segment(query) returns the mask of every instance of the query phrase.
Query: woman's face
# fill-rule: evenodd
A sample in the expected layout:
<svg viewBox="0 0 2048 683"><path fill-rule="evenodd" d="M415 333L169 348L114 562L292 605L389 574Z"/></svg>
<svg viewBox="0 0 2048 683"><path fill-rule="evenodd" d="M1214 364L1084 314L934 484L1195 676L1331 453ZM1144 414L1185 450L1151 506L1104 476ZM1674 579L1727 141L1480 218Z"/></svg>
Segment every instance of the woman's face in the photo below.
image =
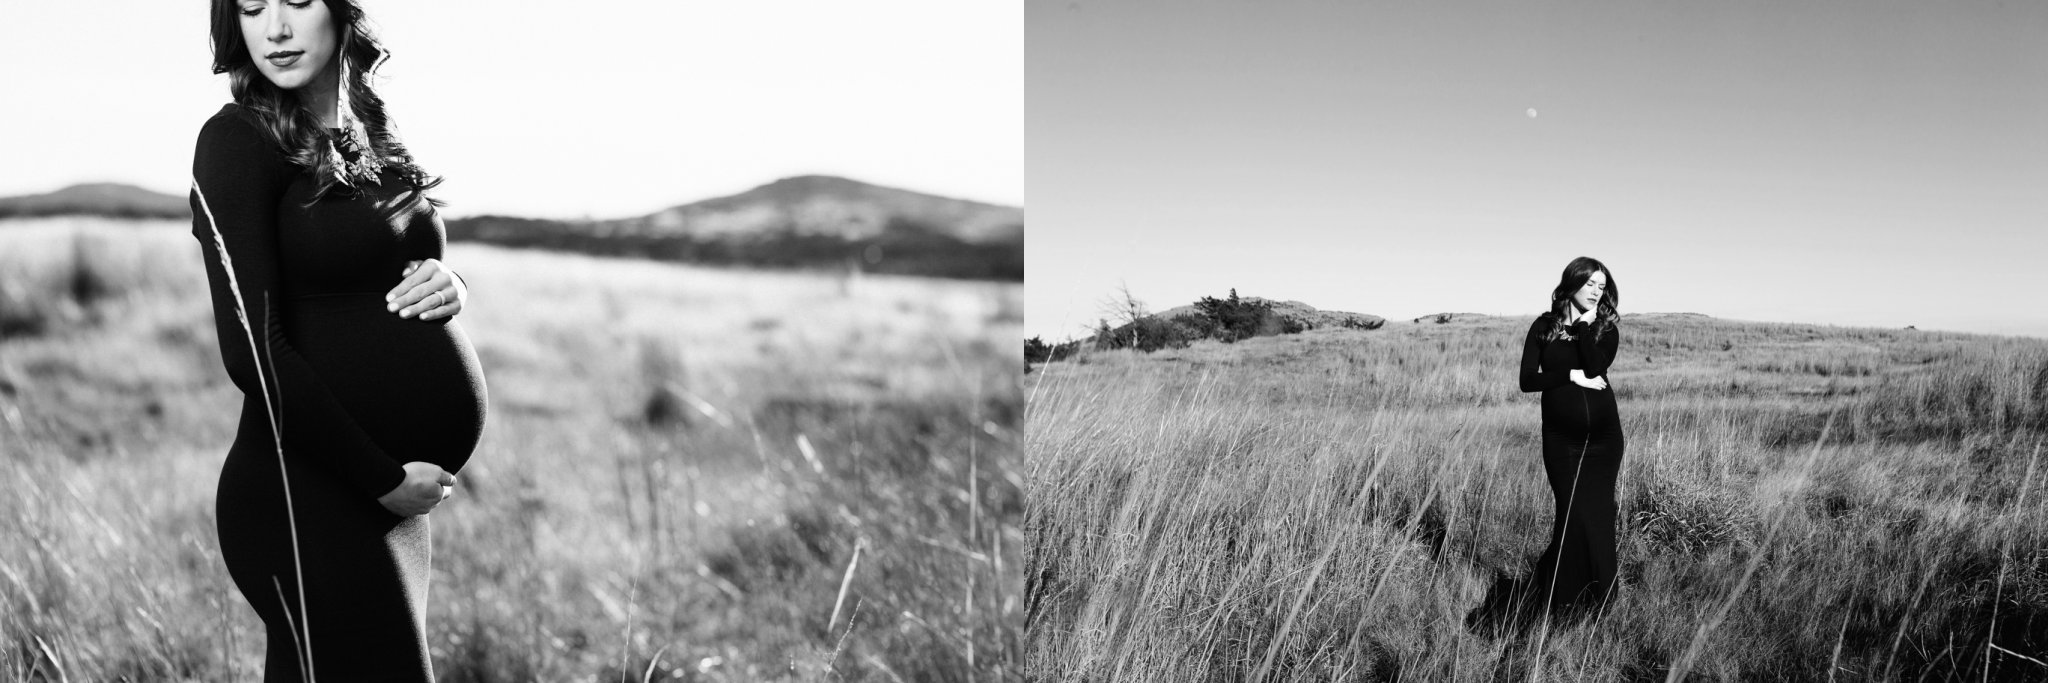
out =
<svg viewBox="0 0 2048 683"><path fill-rule="evenodd" d="M241 32L246 46L259 71L279 88L288 90L300 88L314 81L335 56L338 40L329 10L322 0L238 0Z"/></svg>
<svg viewBox="0 0 2048 683"><path fill-rule="evenodd" d="M1608 278L1603 270L1595 270L1588 279L1571 297L1574 304L1579 311L1593 310L1604 295Z"/></svg>

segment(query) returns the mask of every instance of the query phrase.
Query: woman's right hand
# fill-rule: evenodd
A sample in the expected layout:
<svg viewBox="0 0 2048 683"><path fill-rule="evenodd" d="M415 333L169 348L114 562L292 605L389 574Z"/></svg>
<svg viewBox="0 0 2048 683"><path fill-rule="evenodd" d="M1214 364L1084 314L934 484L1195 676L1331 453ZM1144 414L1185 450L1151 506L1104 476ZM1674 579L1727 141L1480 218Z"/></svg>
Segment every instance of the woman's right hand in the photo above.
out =
<svg viewBox="0 0 2048 683"><path fill-rule="evenodd" d="M1603 390L1607 389L1607 383L1603 377L1597 377L1589 378L1585 376L1583 370L1579 369L1572 369L1570 372L1570 381L1582 387L1594 390Z"/></svg>
<svg viewBox="0 0 2048 683"><path fill-rule="evenodd" d="M378 502L394 514L405 517L427 514L449 495L455 482L454 476L433 463L417 461L404 463L405 479L391 491L378 498Z"/></svg>

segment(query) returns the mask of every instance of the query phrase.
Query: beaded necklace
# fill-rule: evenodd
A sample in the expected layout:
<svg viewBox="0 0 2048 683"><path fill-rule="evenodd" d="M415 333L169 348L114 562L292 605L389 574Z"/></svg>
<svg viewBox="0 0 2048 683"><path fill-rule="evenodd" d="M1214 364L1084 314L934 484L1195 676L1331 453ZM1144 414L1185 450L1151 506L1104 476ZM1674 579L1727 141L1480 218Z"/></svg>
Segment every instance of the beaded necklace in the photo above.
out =
<svg viewBox="0 0 2048 683"><path fill-rule="evenodd" d="M360 189L361 184L380 185L380 174L385 164L383 159L374 153L358 120L352 127L342 129L338 136L330 132L327 138L329 161L338 182L354 189Z"/></svg>
<svg viewBox="0 0 2048 683"><path fill-rule="evenodd" d="M350 101L348 60L338 57L337 116L341 125L339 135L328 134L329 161L338 182L353 189L360 189L360 184L381 185L379 174L384 166L384 160L376 154L362 121L356 117Z"/></svg>

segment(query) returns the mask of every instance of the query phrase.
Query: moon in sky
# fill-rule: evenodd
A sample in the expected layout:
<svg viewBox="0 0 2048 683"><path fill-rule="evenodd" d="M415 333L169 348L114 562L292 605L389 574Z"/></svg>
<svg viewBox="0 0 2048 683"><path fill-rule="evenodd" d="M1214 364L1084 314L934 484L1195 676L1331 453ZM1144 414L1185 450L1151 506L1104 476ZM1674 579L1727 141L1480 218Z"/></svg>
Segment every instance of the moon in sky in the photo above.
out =
<svg viewBox="0 0 2048 683"><path fill-rule="evenodd" d="M1538 111L1534 108L1530 108L1526 110L1526 115L1530 118L1536 118L1538 115Z"/></svg>

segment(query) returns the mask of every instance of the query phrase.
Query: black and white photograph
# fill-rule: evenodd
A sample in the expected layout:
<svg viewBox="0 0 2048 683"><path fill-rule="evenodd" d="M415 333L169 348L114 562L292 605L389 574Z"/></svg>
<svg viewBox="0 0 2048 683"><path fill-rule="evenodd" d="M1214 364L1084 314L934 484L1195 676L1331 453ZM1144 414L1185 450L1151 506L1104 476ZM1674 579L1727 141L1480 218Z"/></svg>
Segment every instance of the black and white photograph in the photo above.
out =
<svg viewBox="0 0 2048 683"><path fill-rule="evenodd" d="M1023 679L1023 378L1016 351L1024 323L1023 7L933 0L567 3L397 2L393 0L7 3L0 15L0 429L0 681L1002 681Z"/></svg>
<svg viewBox="0 0 2048 683"><path fill-rule="evenodd" d="M1035 227L1026 249L1026 678L1047 681L2048 681L2048 223L2048 7L2037 3L1201 2L1050 0L1026 2L1026 168Z"/></svg>
<svg viewBox="0 0 2048 683"><path fill-rule="evenodd" d="M1112 0L494 3L375 0L113 1L0 7L0 508L0 681L749 681L1303 683L1334 681L2048 681L2048 95L2048 5L1991 0L1921 3Z"/></svg>

